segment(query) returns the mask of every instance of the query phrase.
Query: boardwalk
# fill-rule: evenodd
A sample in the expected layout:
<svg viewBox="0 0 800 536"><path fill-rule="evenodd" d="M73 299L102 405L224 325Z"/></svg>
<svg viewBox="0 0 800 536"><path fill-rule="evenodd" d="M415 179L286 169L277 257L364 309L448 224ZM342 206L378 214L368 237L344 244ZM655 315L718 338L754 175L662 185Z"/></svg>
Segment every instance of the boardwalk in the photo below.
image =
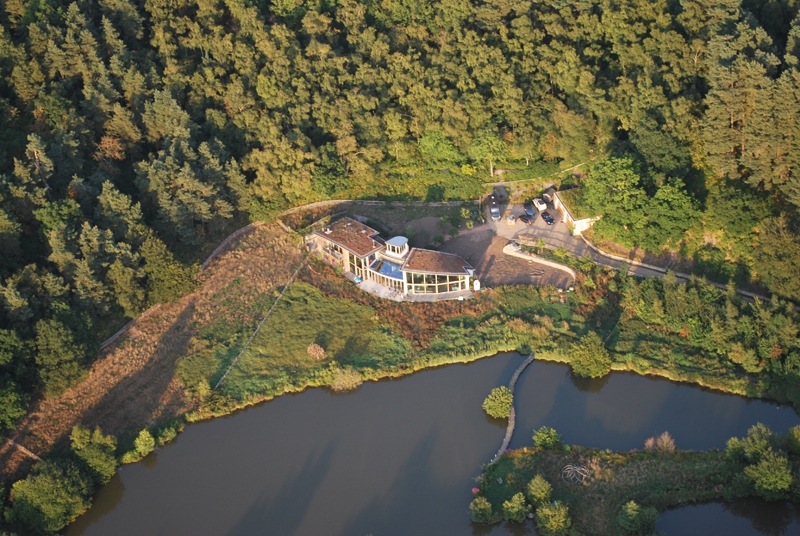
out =
<svg viewBox="0 0 800 536"><path fill-rule="evenodd" d="M512 400L512 406L510 411L509 420L505 436L502 445L490 462L490 465L496 462L507 450L514 432L515 424L515 409ZM529 356L517 369L514 373L509 383L509 389L513 395L517 381L525 368L533 362L535 358L535 352L531 352Z"/></svg>

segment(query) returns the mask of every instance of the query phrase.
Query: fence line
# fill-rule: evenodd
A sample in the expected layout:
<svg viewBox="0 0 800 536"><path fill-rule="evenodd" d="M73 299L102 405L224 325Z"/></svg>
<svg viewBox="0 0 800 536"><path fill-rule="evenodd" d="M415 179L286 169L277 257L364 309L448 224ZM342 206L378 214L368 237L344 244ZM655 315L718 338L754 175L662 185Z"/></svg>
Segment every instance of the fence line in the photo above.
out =
<svg viewBox="0 0 800 536"><path fill-rule="evenodd" d="M130 328L136 322L145 318L151 313L158 308L159 308L160 304L156 304L145 311L137 317L131 320L121 328L113 335L106 340L100 345L99 350L102 350L114 342Z"/></svg>
<svg viewBox="0 0 800 536"><path fill-rule="evenodd" d="M9 443L20 450L24 453L38 461L42 461L42 459L34 453L25 447L16 442L9 438L5 438L5 441Z"/></svg>
<svg viewBox="0 0 800 536"><path fill-rule="evenodd" d="M513 396L516 384L519 377L526 367L534 361L535 357L535 352L532 351L528 357L515 371L509 383L509 389L512 395L512 405L510 411L509 420L505 436L502 445L490 462L490 465L495 463L505 452L509 445L515 428L515 410L513 402Z"/></svg>
<svg viewBox="0 0 800 536"><path fill-rule="evenodd" d="M302 261L290 278L288 282L270 308L265 316L259 324L242 349L230 365L224 374L214 387L215 391L224 380L248 347L272 312L296 277L300 270L304 265L310 255L306 254Z"/></svg>
<svg viewBox="0 0 800 536"><path fill-rule="evenodd" d="M235 238L242 234L247 230L258 227L265 224L264 222L253 222L244 227L243 227L229 235L227 238L220 243L201 266L201 271L205 269L210 261L226 246Z"/></svg>

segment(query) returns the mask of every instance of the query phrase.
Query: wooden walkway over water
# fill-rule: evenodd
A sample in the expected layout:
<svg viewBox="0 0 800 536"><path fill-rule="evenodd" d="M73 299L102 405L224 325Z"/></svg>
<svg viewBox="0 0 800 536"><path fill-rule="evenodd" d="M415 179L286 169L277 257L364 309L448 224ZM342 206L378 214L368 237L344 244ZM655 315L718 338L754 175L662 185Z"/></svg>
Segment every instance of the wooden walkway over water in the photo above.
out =
<svg viewBox="0 0 800 536"><path fill-rule="evenodd" d="M490 462L490 465L493 464L505 453L509 446L515 427L515 410L512 397L512 403L506 433L502 445ZM515 371L509 383L509 389L513 396L516 384L521 374L535 359L535 352L532 352L521 365Z"/></svg>

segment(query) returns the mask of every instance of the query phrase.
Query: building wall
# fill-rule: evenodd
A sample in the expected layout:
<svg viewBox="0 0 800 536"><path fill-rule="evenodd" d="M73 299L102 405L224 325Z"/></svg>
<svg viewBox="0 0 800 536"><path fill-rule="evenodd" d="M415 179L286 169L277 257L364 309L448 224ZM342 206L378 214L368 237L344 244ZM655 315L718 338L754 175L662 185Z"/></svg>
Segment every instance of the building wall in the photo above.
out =
<svg viewBox="0 0 800 536"><path fill-rule="evenodd" d="M406 293L413 294L435 294L460 291L469 289L469 276L465 275L447 275L427 274L411 272L404 272Z"/></svg>
<svg viewBox="0 0 800 536"><path fill-rule="evenodd" d="M330 265L360 276L364 279L370 279L390 288L394 288L406 294L436 294L470 289L470 275L448 275L405 272L403 280L394 280L375 272L369 268L370 263L369 258L363 260L319 235L309 235L306 239L306 244L310 252L317 255ZM397 261L391 257L387 256L393 262Z"/></svg>

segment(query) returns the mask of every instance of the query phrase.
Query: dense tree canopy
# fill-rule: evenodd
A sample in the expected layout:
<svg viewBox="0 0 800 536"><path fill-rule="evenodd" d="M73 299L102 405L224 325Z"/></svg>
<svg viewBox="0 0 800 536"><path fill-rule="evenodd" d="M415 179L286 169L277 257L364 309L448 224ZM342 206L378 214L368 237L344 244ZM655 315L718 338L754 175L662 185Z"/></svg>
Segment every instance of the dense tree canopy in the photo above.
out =
<svg viewBox="0 0 800 536"><path fill-rule="evenodd" d="M11 427L34 393L58 394L82 377L97 352L99 340L152 304L175 299L192 288L193 267L204 247L248 219L268 218L287 207L328 197L379 197L424 199L475 198L498 165L524 173L544 161L565 167L593 161L584 185L591 205L606 216L596 230L603 237L652 250L681 247L687 236L695 239L697 264L724 278L739 276L739 268L718 269L739 261L775 293L797 300L800 294L789 275L798 261L796 208L800 203L800 22L797 2L786 0L595 0L559 2L537 0L335 1L135 1L7 0L0 18L0 305L0 426ZM765 353L743 343L728 353L737 364L758 369Z"/></svg>

